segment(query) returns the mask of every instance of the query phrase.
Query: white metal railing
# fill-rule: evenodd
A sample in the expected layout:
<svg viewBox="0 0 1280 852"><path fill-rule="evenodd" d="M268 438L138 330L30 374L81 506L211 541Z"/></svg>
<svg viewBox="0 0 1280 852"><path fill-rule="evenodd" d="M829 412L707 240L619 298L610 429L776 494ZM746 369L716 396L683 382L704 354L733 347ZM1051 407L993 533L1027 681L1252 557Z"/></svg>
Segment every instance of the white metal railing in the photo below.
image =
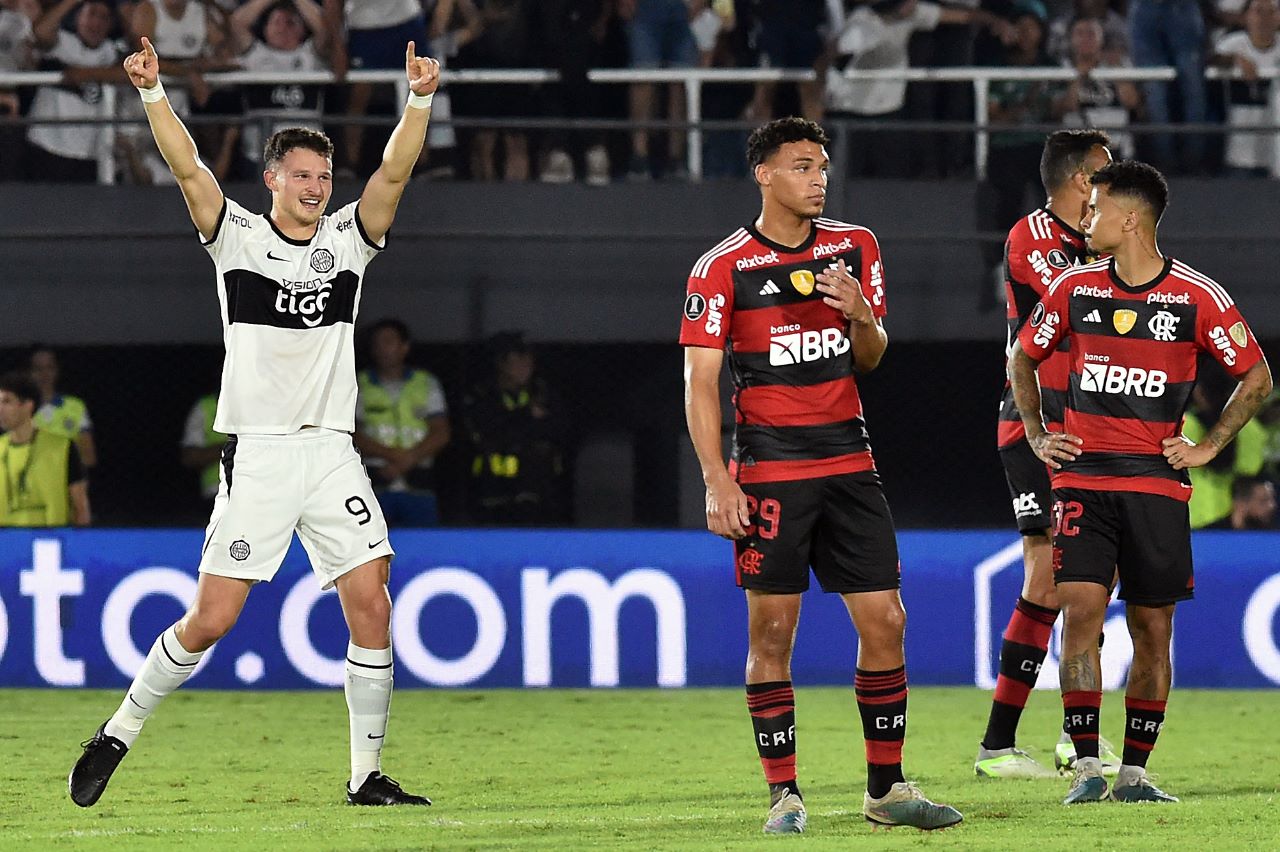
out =
<svg viewBox="0 0 1280 852"><path fill-rule="evenodd" d="M696 68L688 69L589 69L588 80L601 84L682 83L686 94L687 171L695 180L702 177L702 88L706 84L815 81L818 73L811 69L721 68ZM851 81L971 82L974 93L974 158L978 178L985 177L989 138L993 128L989 121L990 87L994 81L1045 81L1068 82L1080 76L1071 68L950 67L860 70L848 69L841 74ZM559 82L559 72L547 69L448 69L442 72L442 83L450 85L489 84L535 84ZM267 73L236 71L205 74L205 80L214 85L259 84L327 84L339 82L331 72ZM1090 76L1105 81L1170 81L1176 78L1175 68L1100 68ZM345 75L345 82L395 84L400 100L407 97L408 86L402 70L352 70ZM0 72L0 87L61 84L64 76L59 72ZM105 133L98 173L110 183L110 133ZM1270 130L1280 129L1280 86L1272 86ZM103 85L103 117L115 116L115 86ZM1209 67L1205 76L1210 79L1240 78L1239 72ZM1263 79L1280 79L1280 68L1259 72ZM173 85L182 86L181 78L173 78ZM1280 133L1276 145L1280 154Z"/></svg>

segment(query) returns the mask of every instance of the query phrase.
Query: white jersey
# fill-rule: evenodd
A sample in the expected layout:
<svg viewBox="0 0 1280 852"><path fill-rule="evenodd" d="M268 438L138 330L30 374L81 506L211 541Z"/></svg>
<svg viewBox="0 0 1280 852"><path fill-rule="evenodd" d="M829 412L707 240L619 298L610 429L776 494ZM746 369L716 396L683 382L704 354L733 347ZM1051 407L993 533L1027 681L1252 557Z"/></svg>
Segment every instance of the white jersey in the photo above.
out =
<svg viewBox="0 0 1280 852"><path fill-rule="evenodd" d="M38 88L30 113L32 118L98 118L104 115L102 93L103 84L92 82L78 87L43 85ZM35 124L28 129L28 139L43 150L67 158L86 160L96 157L100 136L104 130L104 125L50 124ZM105 40L96 47L90 48L75 35L65 30L59 30L53 47L44 53L45 58L72 68L90 68L115 66L119 55L113 41Z"/></svg>
<svg viewBox="0 0 1280 852"><path fill-rule="evenodd" d="M214 429L225 434L291 434L308 425L352 433L357 393L353 336L365 267L381 248L366 237L354 202L321 219L311 240L294 240L281 234L267 215L254 214L227 198L211 240L204 244L215 262L226 353Z"/></svg>
<svg viewBox="0 0 1280 852"><path fill-rule="evenodd" d="M394 27L413 19L422 13L422 8L418 0L346 0L345 5L346 24L348 29L369 30Z"/></svg>
<svg viewBox="0 0 1280 852"><path fill-rule="evenodd" d="M187 60L200 56L204 51L207 40L207 25L204 5L194 0L187 2L181 18L172 18L160 0L148 0L155 12L155 30L153 42L159 55L169 59Z"/></svg>

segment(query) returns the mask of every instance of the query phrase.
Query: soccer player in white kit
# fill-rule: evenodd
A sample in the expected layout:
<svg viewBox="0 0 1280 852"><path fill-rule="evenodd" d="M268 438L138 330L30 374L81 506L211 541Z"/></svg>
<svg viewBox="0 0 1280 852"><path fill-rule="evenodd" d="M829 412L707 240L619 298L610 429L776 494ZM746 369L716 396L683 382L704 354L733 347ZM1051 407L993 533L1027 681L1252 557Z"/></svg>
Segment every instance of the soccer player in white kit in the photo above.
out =
<svg viewBox="0 0 1280 852"><path fill-rule="evenodd" d="M123 66L140 92L157 145L177 180L202 241L215 262L226 352L215 429L230 436L223 455L221 482L202 550L195 600L183 617L159 636L116 713L91 737L69 777L70 798L81 807L93 806L156 706L190 676L206 651L235 624L253 584L273 578L296 530L324 589L336 586L350 634L344 684L350 719L351 772L346 801L358 805L430 805L429 799L407 793L379 770L393 684L388 580L391 555L387 526L352 442L357 389L352 338L365 264L380 251L425 138L431 98L440 79L437 61L416 56L413 41L406 46L406 72L411 92L407 106L358 202L325 216L332 187L332 145L322 133L297 127L275 133L266 145L264 181L273 198L269 215L254 214L225 198L214 176L199 159L195 144L169 104L159 80L159 60L148 38L142 50L127 57Z"/></svg>

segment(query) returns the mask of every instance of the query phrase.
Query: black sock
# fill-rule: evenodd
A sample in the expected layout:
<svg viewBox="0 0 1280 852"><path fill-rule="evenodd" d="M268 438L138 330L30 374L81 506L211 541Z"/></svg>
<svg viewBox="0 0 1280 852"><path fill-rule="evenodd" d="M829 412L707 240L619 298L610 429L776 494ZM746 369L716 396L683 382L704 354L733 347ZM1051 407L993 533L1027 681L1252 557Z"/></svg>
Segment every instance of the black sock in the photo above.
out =
<svg viewBox="0 0 1280 852"><path fill-rule="evenodd" d="M1053 624L1059 611L1035 605L1020 596L1003 635L998 678L987 728L981 746L992 751L1015 746L1017 726L1030 693L1035 684L1046 655Z"/></svg>
<svg viewBox="0 0 1280 852"><path fill-rule="evenodd" d="M1126 697L1126 728L1123 749L1122 764L1130 766L1145 767L1151 752L1162 729L1165 717L1166 701L1145 700Z"/></svg>
<svg viewBox="0 0 1280 852"><path fill-rule="evenodd" d="M747 704L751 715L757 748L766 779L772 794L781 786L799 794L796 784L796 751L794 697L791 681L746 684Z"/></svg>
<svg viewBox="0 0 1280 852"><path fill-rule="evenodd" d="M877 671L855 670L855 691L862 722L868 774L867 792L874 798L880 798L889 792L893 784L905 780L901 768L901 756L906 727L907 698L908 694L905 666L891 670Z"/></svg>

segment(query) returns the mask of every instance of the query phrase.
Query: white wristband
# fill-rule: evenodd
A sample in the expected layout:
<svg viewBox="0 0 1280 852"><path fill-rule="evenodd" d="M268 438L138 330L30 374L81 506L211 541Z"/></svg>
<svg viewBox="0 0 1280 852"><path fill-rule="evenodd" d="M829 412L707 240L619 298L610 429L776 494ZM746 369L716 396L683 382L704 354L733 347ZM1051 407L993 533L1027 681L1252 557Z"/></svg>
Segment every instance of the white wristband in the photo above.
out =
<svg viewBox="0 0 1280 852"><path fill-rule="evenodd" d="M165 91L161 82L158 79L156 84L149 88L138 88L139 95L144 103L152 103L157 102L166 97Z"/></svg>
<svg viewBox="0 0 1280 852"><path fill-rule="evenodd" d="M434 93L423 96L410 91L408 98L407 106L416 109L429 109L431 105Z"/></svg>

